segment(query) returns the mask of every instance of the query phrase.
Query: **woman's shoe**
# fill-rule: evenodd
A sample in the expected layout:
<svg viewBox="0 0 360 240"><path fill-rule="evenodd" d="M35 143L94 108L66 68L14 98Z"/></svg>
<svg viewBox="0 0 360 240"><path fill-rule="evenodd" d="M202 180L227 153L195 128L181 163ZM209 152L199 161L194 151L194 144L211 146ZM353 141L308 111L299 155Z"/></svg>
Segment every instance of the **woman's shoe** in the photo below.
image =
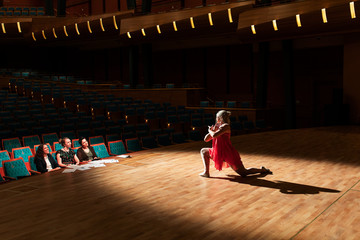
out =
<svg viewBox="0 0 360 240"><path fill-rule="evenodd" d="M198 175L202 177L209 178L210 177L209 173L202 173Z"/></svg>
<svg viewBox="0 0 360 240"><path fill-rule="evenodd" d="M273 173L270 169L266 168L263 166L262 167L263 172L261 173L268 174L273 174Z"/></svg>

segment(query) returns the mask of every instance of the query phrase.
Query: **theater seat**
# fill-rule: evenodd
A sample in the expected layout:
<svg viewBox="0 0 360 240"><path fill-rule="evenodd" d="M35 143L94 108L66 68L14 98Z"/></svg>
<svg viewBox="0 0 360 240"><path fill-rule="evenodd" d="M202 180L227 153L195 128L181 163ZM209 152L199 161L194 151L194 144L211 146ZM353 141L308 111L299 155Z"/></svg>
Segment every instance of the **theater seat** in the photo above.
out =
<svg viewBox="0 0 360 240"><path fill-rule="evenodd" d="M22 158L18 158L14 159L3 161L3 165L5 176L7 176L13 179L17 179L16 180L20 177L26 177L31 175L26 166Z"/></svg>
<svg viewBox="0 0 360 240"><path fill-rule="evenodd" d="M29 170L30 168L29 157L33 156L33 152L31 151L30 147L26 146L27 147L15 148L12 150L12 154L13 158L22 158L26 165Z"/></svg>
<svg viewBox="0 0 360 240"><path fill-rule="evenodd" d="M95 137L90 137L89 140L90 145L98 144L100 143L104 143L104 139L103 136L93 136Z"/></svg>
<svg viewBox="0 0 360 240"><path fill-rule="evenodd" d="M145 136L147 137L142 137L141 140L143 148L147 149L151 149L159 147L158 146L158 145L156 141L154 136Z"/></svg>
<svg viewBox="0 0 360 240"><path fill-rule="evenodd" d="M108 148L111 156L112 155L119 155L126 154L127 152L124 145L122 140L117 140L119 141L112 141L108 142Z"/></svg>
<svg viewBox="0 0 360 240"><path fill-rule="evenodd" d="M99 158L105 158L110 156L108 152L104 143L99 143L101 144L96 144L91 146L93 147L96 154Z"/></svg>
<svg viewBox="0 0 360 240"><path fill-rule="evenodd" d="M8 139L2 139L2 145L4 149L5 150L7 150L10 154L14 148L18 148L23 146L21 144L19 138L10 138Z"/></svg>
<svg viewBox="0 0 360 240"><path fill-rule="evenodd" d="M134 152L143 150L140 145L139 139L137 138L134 138L130 139L126 139L126 144L128 153L129 152Z"/></svg>

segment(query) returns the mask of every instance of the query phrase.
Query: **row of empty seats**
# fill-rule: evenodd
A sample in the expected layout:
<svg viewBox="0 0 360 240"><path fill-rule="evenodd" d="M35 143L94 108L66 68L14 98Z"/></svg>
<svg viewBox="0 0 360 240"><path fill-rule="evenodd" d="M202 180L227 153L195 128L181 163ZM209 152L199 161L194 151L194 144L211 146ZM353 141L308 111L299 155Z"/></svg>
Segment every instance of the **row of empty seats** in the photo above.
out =
<svg viewBox="0 0 360 240"><path fill-rule="evenodd" d="M44 16L45 14L44 7L0 7L0 16L6 17L17 16L15 17L28 16Z"/></svg>
<svg viewBox="0 0 360 240"><path fill-rule="evenodd" d="M215 101L214 104L210 104L210 102L208 101L200 101L200 107L208 107L225 108L223 107L230 108L249 108L251 107L251 103L248 101L243 101L239 102L235 101Z"/></svg>

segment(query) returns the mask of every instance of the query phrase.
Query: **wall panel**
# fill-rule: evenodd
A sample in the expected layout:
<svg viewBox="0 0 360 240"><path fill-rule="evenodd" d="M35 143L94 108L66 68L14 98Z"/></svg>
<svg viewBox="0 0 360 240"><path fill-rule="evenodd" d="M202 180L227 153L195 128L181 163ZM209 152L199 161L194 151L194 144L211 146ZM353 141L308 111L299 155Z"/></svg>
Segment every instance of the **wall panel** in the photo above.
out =
<svg viewBox="0 0 360 240"><path fill-rule="evenodd" d="M102 14L104 13L103 4L103 0L91 0L91 14L94 15L98 14Z"/></svg>
<svg viewBox="0 0 360 240"><path fill-rule="evenodd" d="M188 49L186 53L186 61L185 59L186 67L186 76L187 82L191 84L192 85L196 85L200 87L204 87L204 49L200 48L195 48L197 49Z"/></svg>
<svg viewBox="0 0 360 240"><path fill-rule="evenodd" d="M4 6L29 6L44 7L45 5L44 0L4 0L3 3Z"/></svg>
<svg viewBox="0 0 360 240"><path fill-rule="evenodd" d="M212 100L216 100L218 94L226 94L227 87L226 83L227 79L226 65L226 48L224 45L219 47L213 47L207 49L207 64L206 62L207 69L206 73L207 77L207 88L211 96L208 97L212 98L216 98Z"/></svg>
<svg viewBox="0 0 360 240"><path fill-rule="evenodd" d="M174 83L178 86L182 86L182 80L183 76L182 69L182 50L176 50L172 51L168 51L154 52L153 55L154 78L154 83L160 83L164 85L167 83Z"/></svg>
<svg viewBox="0 0 360 240"><path fill-rule="evenodd" d="M200 6L202 6L202 0L185 0L185 8L192 8Z"/></svg>
<svg viewBox="0 0 360 240"><path fill-rule="evenodd" d="M106 0L105 5L105 11L106 13L110 13L117 12L119 8L118 4L118 0Z"/></svg>
<svg viewBox="0 0 360 240"><path fill-rule="evenodd" d="M230 94L252 94L252 66L253 62L252 51L252 45L236 45L234 46L230 46L229 57L229 63L230 65L229 70L230 90Z"/></svg>

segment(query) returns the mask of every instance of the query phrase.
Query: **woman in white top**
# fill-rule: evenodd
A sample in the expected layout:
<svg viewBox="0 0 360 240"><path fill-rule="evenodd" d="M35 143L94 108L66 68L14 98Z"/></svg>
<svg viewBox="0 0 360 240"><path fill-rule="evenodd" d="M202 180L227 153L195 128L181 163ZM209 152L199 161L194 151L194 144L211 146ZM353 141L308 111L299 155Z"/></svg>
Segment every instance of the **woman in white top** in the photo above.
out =
<svg viewBox="0 0 360 240"><path fill-rule="evenodd" d="M44 144L40 144L38 148L35 155L34 160L35 163L38 171L42 173L49 172L60 169L59 165L58 164L54 159L50 153L49 148Z"/></svg>

